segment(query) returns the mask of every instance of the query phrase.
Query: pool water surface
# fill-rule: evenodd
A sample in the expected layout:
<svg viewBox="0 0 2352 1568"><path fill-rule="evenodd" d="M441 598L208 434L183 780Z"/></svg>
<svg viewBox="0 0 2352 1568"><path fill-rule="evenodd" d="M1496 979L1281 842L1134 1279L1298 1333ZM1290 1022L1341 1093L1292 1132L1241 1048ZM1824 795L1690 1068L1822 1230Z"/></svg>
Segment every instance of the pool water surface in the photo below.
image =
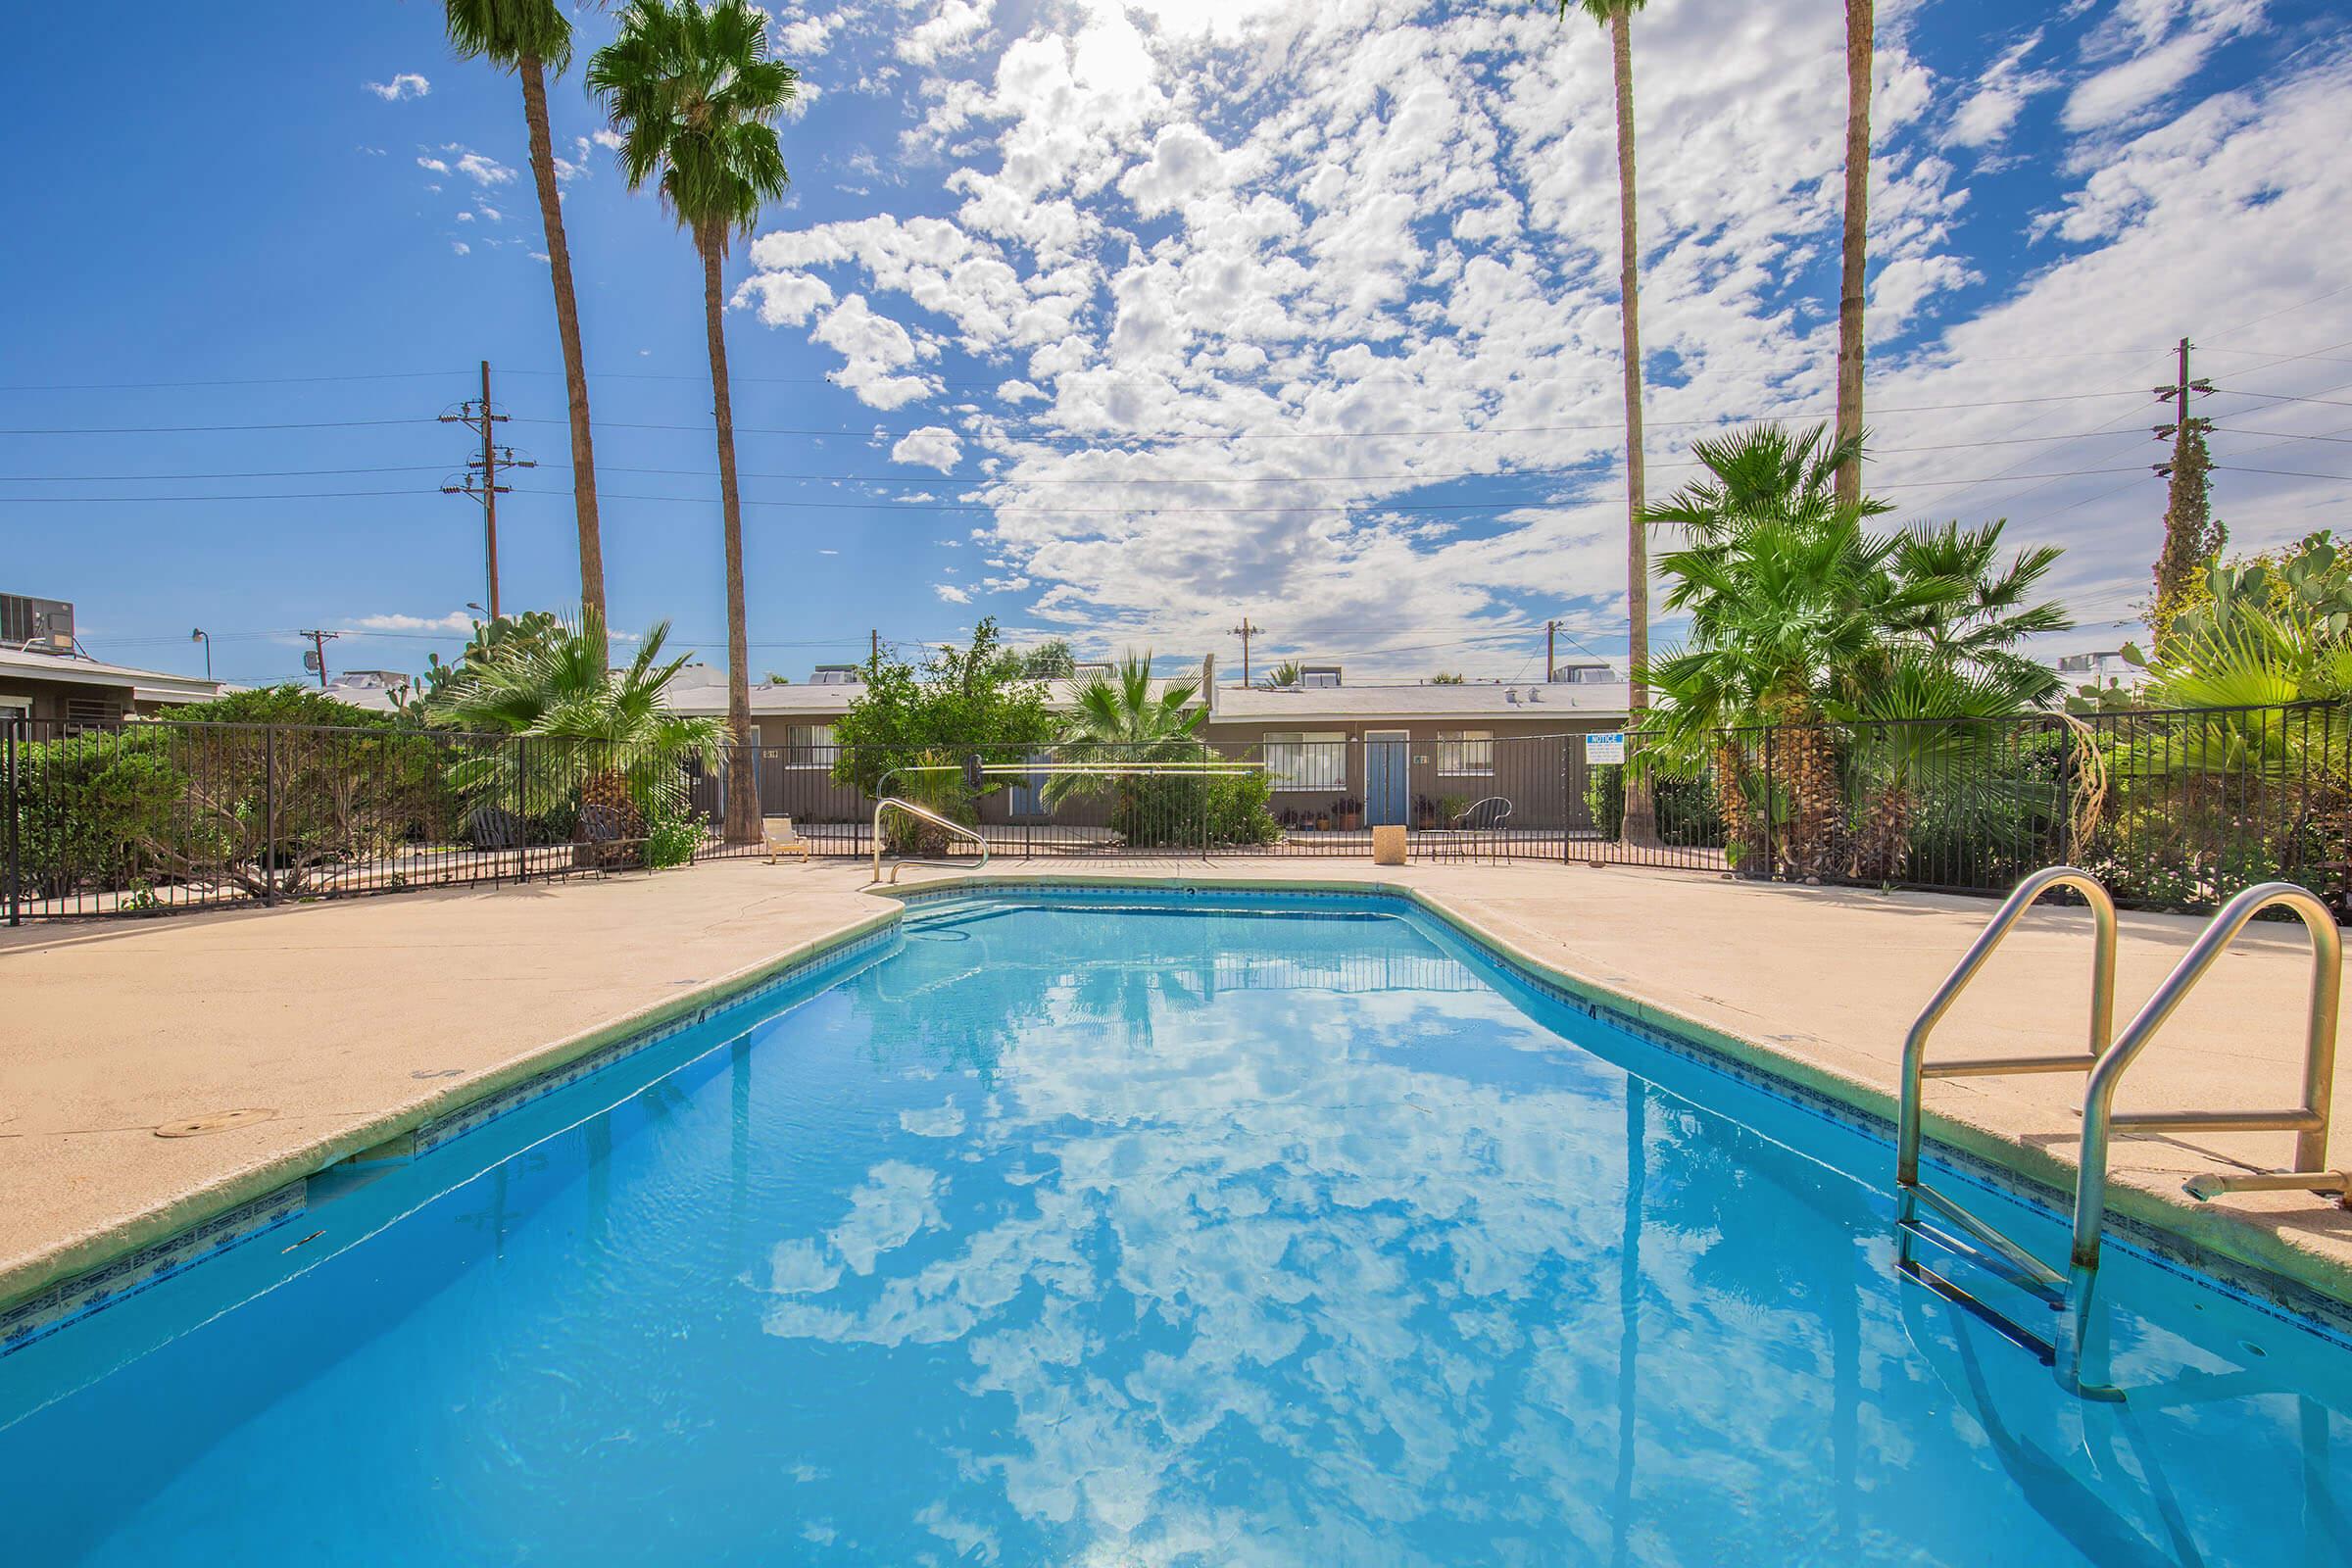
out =
<svg viewBox="0 0 2352 1568"><path fill-rule="evenodd" d="M2102 1290L2119 1406L2074 1400L2027 1354L1891 1272L1889 1146L1552 1002L1454 936L1391 905L1111 907L1042 900L919 906L903 937L833 980L760 998L403 1166L357 1174L301 1219L0 1360L0 1494L11 1562L1405 1564L2333 1564L2352 1560L2352 1529L2331 1460L2352 1443L2352 1352L2304 1324L2116 1247ZM2053 1216L1979 1192L1986 1214L2054 1256L2064 1246Z"/></svg>

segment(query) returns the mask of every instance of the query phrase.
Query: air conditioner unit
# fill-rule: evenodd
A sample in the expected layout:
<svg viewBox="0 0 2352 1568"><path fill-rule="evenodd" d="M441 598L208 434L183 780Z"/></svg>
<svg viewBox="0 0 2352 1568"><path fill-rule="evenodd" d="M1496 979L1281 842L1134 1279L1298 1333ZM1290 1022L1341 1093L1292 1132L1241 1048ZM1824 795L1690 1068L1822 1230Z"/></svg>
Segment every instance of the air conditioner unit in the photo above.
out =
<svg viewBox="0 0 2352 1568"><path fill-rule="evenodd" d="M0 594L0 647L71 657L74 651L74 607L71 603L24 596Z"/></svg>

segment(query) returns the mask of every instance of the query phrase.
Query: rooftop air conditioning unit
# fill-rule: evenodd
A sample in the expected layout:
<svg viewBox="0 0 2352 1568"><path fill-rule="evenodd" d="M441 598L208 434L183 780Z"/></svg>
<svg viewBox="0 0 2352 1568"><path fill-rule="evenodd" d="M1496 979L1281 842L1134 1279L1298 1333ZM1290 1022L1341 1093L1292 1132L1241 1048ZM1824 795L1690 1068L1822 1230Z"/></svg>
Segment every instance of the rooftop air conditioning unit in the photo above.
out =
<svg viewBox="0 0 2352 1568"><path fill-rule="evenodd" d="M0 595L0 646L72 658L74 652L74 605L65 602L15 595Z"/></svg>

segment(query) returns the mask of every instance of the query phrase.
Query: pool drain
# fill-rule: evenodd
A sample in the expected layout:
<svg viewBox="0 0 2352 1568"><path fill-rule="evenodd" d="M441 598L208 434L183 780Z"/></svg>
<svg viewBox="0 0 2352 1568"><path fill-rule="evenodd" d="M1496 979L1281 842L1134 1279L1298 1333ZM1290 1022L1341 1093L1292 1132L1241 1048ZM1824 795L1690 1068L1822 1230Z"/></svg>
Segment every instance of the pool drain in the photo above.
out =
<svg viewBox="0 0 2352 1568"><path fill-rule="evenodd" d="M277 1113L270 1108L237 1108L213 1112L164 1124L154 1129L155 1136L166 1138L182 1138L200 1136L233 1129L270 1119Z"/></svg>

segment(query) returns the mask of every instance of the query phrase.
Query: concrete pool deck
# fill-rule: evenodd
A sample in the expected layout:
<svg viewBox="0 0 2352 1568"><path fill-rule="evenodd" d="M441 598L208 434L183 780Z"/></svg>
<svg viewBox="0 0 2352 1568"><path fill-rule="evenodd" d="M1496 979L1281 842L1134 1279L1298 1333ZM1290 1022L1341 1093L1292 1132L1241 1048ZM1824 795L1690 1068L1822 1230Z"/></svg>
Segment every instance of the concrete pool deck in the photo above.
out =
<svg viewBox="0 0 2352 1568"><path fill-rule="evenodd" d="M863 889L864 863L727 860L647 876L409 894L296 908L0 930L0 1307L232 1208L504 1087L679 1013L838 937L888 920L898 905ZM1890 1112L1902 1039L1916 1011L1993 910L1991 901L1729 882L1713 875L1552 864L1375 866L1349 861L1089 859L999 863L985 879L1343 884L1399 888L1535 963L1690 1025L1708 1044L1868 1111ZM2204 1108L2291 1102L2299 1082L2309 949L2300 925L2262 925L2219 963L2127 1079L2119 1106ZM2307 1194L2244 1195L2198 1206L2179 1191L2189 1172L2285 1161L2285 1135L2118 1137L2112 1164L2115 1210L2352 1302L2352 1213ZM1937 1031L1936 1054L1984 1055L2081 1048L2087 1024L2088 920L2084 911L2049 907L2031 914ZM2075 1074L1931 1083L1929 1133L2031 1177L2069 1186L2082 1081ZM2154 988L2204 924L2198 917L2125 914L2118 976L2118 1026ZM907 886L964 877L910 870Z"/></svg>

